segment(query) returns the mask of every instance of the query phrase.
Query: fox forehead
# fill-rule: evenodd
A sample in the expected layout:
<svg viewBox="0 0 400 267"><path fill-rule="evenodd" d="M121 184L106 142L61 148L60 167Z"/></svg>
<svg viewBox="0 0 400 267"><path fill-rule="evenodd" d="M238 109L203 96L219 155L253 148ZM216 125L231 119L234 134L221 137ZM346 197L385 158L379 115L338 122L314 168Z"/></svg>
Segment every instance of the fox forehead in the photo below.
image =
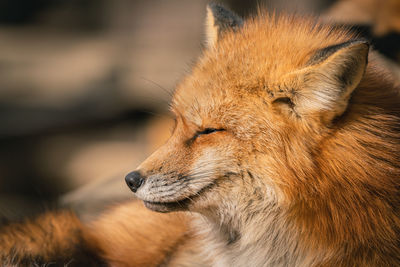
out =
<svg viewBox="0 0 400 267"><path fill-rule="evenodd" d="M345 28L336 28L318 23L313 19L300 18L293 16L283 16L277 17L264 13L256 18L247 20L239 31L226 33L216 46L205 51L190 75L183 80L176 90L172 104L173 109L178 110L187 118L200 127L209 124L225 123L232 121L232 117L246 117L246 110L252 108L259 110L268 110L268 98L282 90L289 90L297 85L295 80L290 80L287 74L305 67L315 52L322 48L337 44L355 37Z"/></svg>

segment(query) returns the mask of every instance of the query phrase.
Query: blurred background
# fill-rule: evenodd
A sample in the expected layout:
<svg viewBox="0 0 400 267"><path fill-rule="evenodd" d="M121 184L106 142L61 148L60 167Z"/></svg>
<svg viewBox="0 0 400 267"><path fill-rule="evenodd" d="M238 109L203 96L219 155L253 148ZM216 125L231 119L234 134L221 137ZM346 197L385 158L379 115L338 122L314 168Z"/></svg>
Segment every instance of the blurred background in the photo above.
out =
<svg viewBox="0 0 400 267"><path fill-rule="evenodd" d="M203 32L207 0L36 0L0 0L0 220L15 219L56 207L67 206L76 209L85 219L89 219L109 204L133 198L125 184L124 175L131 171L147 156L166 140L169 134L168 104L174 87L190 68L203 48ZM337 24L349 24L373 41L374 46L386 57L386 61L395 75L400 75L395 62L400 62L400 0L261 0L255 1L223 0L219 1L243 17L256 13L258 5L281 12L316 15L327 21Z"/></svg>

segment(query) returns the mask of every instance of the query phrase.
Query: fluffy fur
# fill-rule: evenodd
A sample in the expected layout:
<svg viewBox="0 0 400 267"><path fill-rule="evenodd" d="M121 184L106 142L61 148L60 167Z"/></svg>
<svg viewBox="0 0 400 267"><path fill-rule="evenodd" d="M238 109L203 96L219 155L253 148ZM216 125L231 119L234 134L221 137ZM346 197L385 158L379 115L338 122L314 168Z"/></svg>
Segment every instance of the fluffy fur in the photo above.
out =
<svg viewBox="0 0 400 267"><path fill-rule="evenodd" d="M226 31L214 48L207 50L191 74L177 88L172 106L177 118L176 128L169 142L138 168L147 179L144 186L136 194L152 209L162 211L170 210L170 203L156 204L151 202L170 202L191 199L184 208L201 213L206 221L207 251L217 266L247 266L251 258L251 266L391 266L399 264L399 215L399 93L371 51L367 68L368 45L345 29L326 26L311 20L287 16L277 17L263 13L254 19L247 20L239 31ZM205 135L197 135L208 128L225 130Z"/></svg>
<svg viewBox="0 0 400 267"><path fill-rule="evenodd" d="M95 243L85 242L91 238L88 230L73 213L66 211L62 212L56 212L43 215L33 220L29 220L4 226L0 230L0 266L45 266L49 265L58 266L80 266L84 265L91 266L105 266L103 261L97 256L99 250Z"/></svg>
<svg viewBox="0 0 400 267"><path fill-rule="evenodd" d="M310 19L291 16L276 16L261 12L257 17L245 21L240 28L221 26L227 21L240 21L231 13L223 8L224 21L217 22L221 9L210 8L208 31L213 33L208 42L212 44L204 53L190 75L177 87L172 104L172 110L176 116L176 124L171 139L137 168L145 180L135 193L149 209L161 212L190 211L185 215L151 213L137 207L121 207L94 223L88 243L99 243L100 257L115 266L136 266L150 262L172 266L319 266L400 266L400 169L399 165L400 131L399 89L380 65L379 60L369 49L369 44L344 28L333 28ZM145 234L153 238L161 233L162 237L143 245L134 238ZM134 261L149 250L142 262Z"/></svg>

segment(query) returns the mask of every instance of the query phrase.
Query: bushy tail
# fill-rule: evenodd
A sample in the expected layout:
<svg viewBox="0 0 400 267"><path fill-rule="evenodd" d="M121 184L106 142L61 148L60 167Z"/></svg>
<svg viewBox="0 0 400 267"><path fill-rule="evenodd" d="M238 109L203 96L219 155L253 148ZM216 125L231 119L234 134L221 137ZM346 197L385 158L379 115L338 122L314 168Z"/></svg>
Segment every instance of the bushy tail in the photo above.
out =
<svg viewBox="0 0 400 267"><path fill-rule="evenodd" d="M40 267L51 266L106 266L98 256L99 250L89 241L91 238L85 227L73 213L68 211L59 211L42 215L36 218L19 223L15 223L4 226L0 228L0 266L36 266Z"/></svg>
<svg viewBox="0 0 400 267"><path fill-rule="evenodd" d="M89 224L83 225L73 212L65 211L50 212L33 219L0 227L0 266L5 267L23 266L42 267L66 266L70 267L77 266L97 266L140 267L144 266L151 267L159 266L169 261L172 254L176 252L178 247L185 247L185 243L188 237L188 219L184 214L176 213L170 213L166 214L153 212L144 207L143 202L133 201L128 203L120 204L105 212Z"/></svg>

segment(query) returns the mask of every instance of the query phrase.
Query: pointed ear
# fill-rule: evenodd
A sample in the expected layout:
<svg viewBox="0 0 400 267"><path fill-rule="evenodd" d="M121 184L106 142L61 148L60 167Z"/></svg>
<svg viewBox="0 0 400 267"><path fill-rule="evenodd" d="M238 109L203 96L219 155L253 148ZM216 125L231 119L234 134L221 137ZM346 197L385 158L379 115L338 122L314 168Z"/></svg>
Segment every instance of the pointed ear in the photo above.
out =
<svg viewBox="0 0 400 267"><path fill-rule="evenodd" d="M302 70L300 74L304 88L301 89L300 94L294 102L298 111L304 114L318 112L325 122L329 122L338 116L342 115L346 109L352 92L357 88L363 77L367 65L369 48L369 42L362 40L356 40L325 48L318 51L314 54L308 62L309 66Z"/></svg>
<svg viewBox="0 0 400 267"><path fill-rule="evenodd" d="M232 12L219 5L214 3L207 4L206 32L206 37L207 47L213 47L224 32L228 30L235 30L241 27L243 20L238 16Z"/></svg>

